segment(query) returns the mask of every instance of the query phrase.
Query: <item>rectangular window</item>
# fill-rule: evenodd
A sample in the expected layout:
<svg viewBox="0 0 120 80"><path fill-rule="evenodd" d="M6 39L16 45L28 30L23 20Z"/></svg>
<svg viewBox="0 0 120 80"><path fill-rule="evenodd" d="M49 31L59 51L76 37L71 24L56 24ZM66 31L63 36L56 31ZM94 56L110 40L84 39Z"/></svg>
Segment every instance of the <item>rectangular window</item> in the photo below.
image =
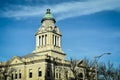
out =
<svg viewBox="0 0 120 80"><path fill-rule="evenodd" d="M15 73L15 79L17 79L17 73Z"/></svg>
<svg viewBox="0 0 120 80"><path fill-rule="evenodd" d="M19 79L21 79L21 70L19 70Z"/></svg>
<svg viewBox="0 0 120 80"><path fill-rule="evenodd" d="M58 78L58 73L56 73L56 78Z"/></svg>
<svg viewBox="0 0 120 80"><path fill-rule="evenodd" d="M39 77L43 76L42 75L42 71L39 71L38 74Z"/></svg>
<svg viewBox="0 0 120 80"><path fill-rule="evenodd" d="M11 78L12 76L12 80L14 79L14 77L13 72Z"/></svg>
<svg viewBox="0 0 120 80"><path fill-rule="evenodd" d="M30 69L29 72L29 78L32 78L32 69Z"/></svg>
<svg viewBox="0 0 120 80"><path fill-rule="evenodd" d="M32 78L32 72L29 73L29 78Z"/></svg>
<svg viewBox="0 0 120 80"><path fill-rule="evenodd" d="M61 78L61 73L59 73L59 78Z"/></svg>
<svg viewBox="0 0 120 80"><path fill-rule="evenodd" d="M50 68L48 68L47 71L47 76L50 77Z"/></svg>
<svg viewBox="0 0 120 80"><path fill-rule="evenodd" d="M42 73L41 68L38 68L38 77L41 77L42 75Z"/></svg>
<svg viewBox="0 0 120 80"><path fill-rule="evenodd" d="M19 79L21 79L21 73L19 73Z"/></svg>

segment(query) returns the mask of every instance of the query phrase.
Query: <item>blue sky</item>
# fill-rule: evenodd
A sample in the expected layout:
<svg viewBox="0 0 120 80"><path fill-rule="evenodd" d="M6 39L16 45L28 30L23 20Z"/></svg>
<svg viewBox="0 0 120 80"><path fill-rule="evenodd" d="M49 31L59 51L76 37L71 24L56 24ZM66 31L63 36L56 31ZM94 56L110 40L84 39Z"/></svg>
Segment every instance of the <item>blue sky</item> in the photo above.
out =
<svg viewBox="0 0 120 80"><path fill-rule="evenodd" d="M68 0L1 0L0 3L0 60L3 61L10 59L13 56L22 56L32 52L35 48L35 34L41 24L41 20L45 13L47 8L50 8L57 22L56 24L60 29L62 33L62 46L63 50L67 55L67 60L71 57L75 58L79 58L81 59L87 57L93 60L94 56L102 54L107 52L111 52L113 54L109 55L111 56L105 55L98 61L105 61L105 62L109 61L109 60L115 64L115 65L120 64L120 12L120 0Z"/></svg>

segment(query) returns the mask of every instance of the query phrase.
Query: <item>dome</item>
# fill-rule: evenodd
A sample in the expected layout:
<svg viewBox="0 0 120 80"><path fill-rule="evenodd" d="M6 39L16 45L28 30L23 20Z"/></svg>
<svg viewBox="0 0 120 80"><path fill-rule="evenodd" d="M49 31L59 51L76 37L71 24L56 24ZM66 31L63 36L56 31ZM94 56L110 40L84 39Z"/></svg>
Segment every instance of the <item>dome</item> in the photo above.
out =
<svg viewBox="0 0 120 80"><path fill-rule="evenodd" d="M43 18L41 22L43 22L45 20L54 20L52 21L56 22L52 14L51 15L50 9L47 9L47 11Z"/></svg>

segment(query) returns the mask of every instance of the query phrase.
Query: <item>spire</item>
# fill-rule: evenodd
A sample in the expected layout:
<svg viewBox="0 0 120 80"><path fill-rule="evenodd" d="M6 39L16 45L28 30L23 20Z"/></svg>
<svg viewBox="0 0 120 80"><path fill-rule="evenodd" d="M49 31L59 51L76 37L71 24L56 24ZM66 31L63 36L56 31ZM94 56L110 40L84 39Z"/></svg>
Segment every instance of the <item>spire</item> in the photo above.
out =
<svg viewBox="0 0 120 80"><path fill-rule="evenodd" d="M55 22L56 22L53 16L50 11L50 9L48 9L47 8L46 13L41 21L42 22L46 20L53 20L55 24Z"/></svg>

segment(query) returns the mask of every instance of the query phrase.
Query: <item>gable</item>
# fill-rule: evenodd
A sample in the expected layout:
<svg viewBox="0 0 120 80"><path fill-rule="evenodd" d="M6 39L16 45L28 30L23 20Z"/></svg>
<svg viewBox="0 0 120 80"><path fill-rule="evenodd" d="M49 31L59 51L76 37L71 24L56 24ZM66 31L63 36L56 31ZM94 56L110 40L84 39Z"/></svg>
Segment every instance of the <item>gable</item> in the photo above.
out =
<svg viewBox="0 0 120 80"><path fill-rule="evenodd" d="M85 66L85 62L82 60L81 60L78 62L78 66Z"/></svg>
<svg viewBox="0 0 120 80"><path fill-rule="evenodd" d="M10 64L19 64L24 62L18 57L13 57L13 58L10 62Z"/></svg>

